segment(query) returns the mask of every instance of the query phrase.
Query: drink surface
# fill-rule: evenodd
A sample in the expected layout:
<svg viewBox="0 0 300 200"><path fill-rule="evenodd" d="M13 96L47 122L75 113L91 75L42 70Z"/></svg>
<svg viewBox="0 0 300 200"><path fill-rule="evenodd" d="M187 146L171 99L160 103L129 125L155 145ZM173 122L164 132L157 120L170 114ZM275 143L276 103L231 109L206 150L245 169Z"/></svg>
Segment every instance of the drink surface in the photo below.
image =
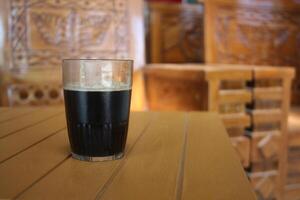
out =
<svg viewBox="0 0 300 200"><path fill-rule="evenodd" d="M122 152L124 150L127 136L128 122L130 105L131 89L106 91L95 91L68 89L64 89L65 104L69 138L72 152L79 155L96 157L109 156Z"/></svg>

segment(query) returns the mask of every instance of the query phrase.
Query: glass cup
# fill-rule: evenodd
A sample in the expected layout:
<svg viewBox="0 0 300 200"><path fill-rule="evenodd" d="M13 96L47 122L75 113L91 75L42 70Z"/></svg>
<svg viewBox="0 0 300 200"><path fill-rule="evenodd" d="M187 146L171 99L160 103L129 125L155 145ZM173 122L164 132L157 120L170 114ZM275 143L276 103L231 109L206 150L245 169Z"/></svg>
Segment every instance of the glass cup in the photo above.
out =
<svg viewBox="0 0 300 200"><path fill-rule="evenodd" d="M124 154L127 135L130 106L132 80L133 60L101 59L64 59L62 65L65 108L69 139L72 153L72 157L80 160L91 161L96 161L113 160L121 158Z"/></svg>

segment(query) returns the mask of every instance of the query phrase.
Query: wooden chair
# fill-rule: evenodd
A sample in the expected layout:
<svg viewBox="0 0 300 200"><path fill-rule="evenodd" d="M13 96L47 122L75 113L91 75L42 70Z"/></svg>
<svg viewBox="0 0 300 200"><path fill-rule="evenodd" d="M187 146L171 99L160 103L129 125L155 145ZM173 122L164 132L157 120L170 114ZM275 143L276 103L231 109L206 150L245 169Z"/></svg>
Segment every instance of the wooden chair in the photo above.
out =
<svg viewBox="0 0 300 200"><path fill-rule="evenodd" d="M35 84L26 83L22 84L11 84L7 86L7 90L8 104L10 106L32 106L53 105L62 105L63 101L62 85L57 83L51 83Z"/></svg>
<svg viewBox="0 0 300 200"><path fill-rule="evenodd" d="M252 74L251 69L243 68L237 66L215 65L197 65L187 64L183 65L169 64L151 64L144 68L146 93L147 96L149 109L154 110L207 110L215 112L220 112L228 129L241 127L244 128L250 125L250 118L246 112L246 104L251 101L251 93L246 87L246 83L252 79Z"/></svg>
<svg viewBox="0 0 300 200"><path fill-rule="evenodd" d="M244 167L247 168L250 166L250 146L251 142L249 138L245 134L245 129L251 126L251 119L248 113L246 108L248 103L251 103L252 99L251 89L247 87L247 83L252 80L252 72L250 68L243 68L238 66L222 65L215 65L214 68L209 69L209 66L214 66L209 64L206 74L206 80L208 83L208 111L211 111L220 113L228 133L231 138L231 141Z"/></svg>
<svg viewBox="0 0 300 200"><path fill-rule="evenodd" d="M296 194L294 194L295 198L300 195L300 108L292 108L289 114L288 126L289 138L289 142L288 163L288 174L287 185L288 183L287 191L288 195L287 199L289 199L290 194L297 193Z"/></svg>
<svg viewBox="0 0 300 200"><path fill-rule="evenodd" d="M232 141L245 168L249 167L250 155L250 141L248 137L244 135L245 129L251 125L250 117L246 111L246 104L251 102L251 91L246 88L246 83L252 79L252 74L251 69L243 68L236 66L199 65L185 64L187 65L165 64L152 64L146 66L144 70L145 76L145 83L148 106L150 110L186 110L190 111L197 110L207 110L220 113L229 134L232 138Z"/></svg>
<svg viewBox="0 0 300 200"><path fill-rule="evenodd" d="M63 94L61 77L60 76L61 72L56 70L51 69L47 70L30 71L25 75L17 76L10 73L0 73L3 80L0 85L1 97L1 105L8 106L36 106L63 105Z"/></svg>
<svg viewBox="0 0 300 200"><path fill-rule="evenodd" d="M294 71L292 68L282 67L253 67L253 100L250 106L249 111L251 115L252 126L250 131L250 135L252 139L251 152L251 162L253 166L252 170L253 174L249 175L262 179L256 183L253 183L258 194L266 199L274 197L280 199L284 199L286 180L287 176L288 148L287 142L288 138L287 123L290 105L291 87L292 80L294 76ZM267 175L272 173L272 176ZM257 172L260 176L256 175Z"/></svg>
<svg viewBox="0 0 300 200"><path fill-rule="evenodd" d="M249 177L253 184L258 196L264 199L270 199L272 198L283 199L287 172L287 133L287 122L290 103L291 82L294 76L294 69L290 67L275 67L263 66L259 67L251 65L232 65L216 64L198 65L152 64L145 67L145 73L146 93L150 110L206 110L220 113L228 133L242 163L249 173Z"/></svg>
<svg viewBox="0 0 300 200"><path fill-rule="evenodd" d="M206 73L206 79L209 85L208 94L208 110L220 112L230 137L240 135L240 138L232 138L233 144L236 148L244 166L250 166L250 177L258 196L264 199L270 199L275 198L280 199L284 199L287 171L287 154L288 148L287 143L288 137L287 126L287 122L290 104L291 84L294 77L294 69L290 67L276 67L260 66L262 67L240 65L235 67L230 65L216 65L221 69L208 69ZM237 89L231 89L227 82L225 90L221 83L226 81L243 80L245 88ZM220 109L223 104L228 108L232 103L239 103L233 105L243 108L238 112L231 112L227 113ZM249 158L250 165L245 164L246 153L249 148L250 152ZM241 67L250 70L245 72L241 71ZM250 137L250 143L250 147L246 144ZM240 132L232 131L239 127ZM236 141L244 143L237 146ZM248 138L244 138L243 133Z"/></svg>
<svg viewBox="0 0 300 200"><path fill-rule="evenodd" d="M208 63L222 63L258 65L285 66L294 66L297 70L297 74L293 86L292 99L294 103L300 104L300 59L299 61L300 49L299 43L300 25L300 6L299 2L291 0L266 0L262 1L254 0L241 0L237 1L233 0L209 0L205 2L205 61Z"/></svg>

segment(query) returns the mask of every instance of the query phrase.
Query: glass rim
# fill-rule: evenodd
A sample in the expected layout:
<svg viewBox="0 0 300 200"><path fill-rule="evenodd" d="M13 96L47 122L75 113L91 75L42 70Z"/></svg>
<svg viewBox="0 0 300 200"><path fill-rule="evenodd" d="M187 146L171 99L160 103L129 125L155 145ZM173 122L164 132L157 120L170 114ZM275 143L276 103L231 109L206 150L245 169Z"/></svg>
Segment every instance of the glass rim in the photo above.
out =
<svg viewBox="0 0 300 200"><path fill-rule="evenodd" d="M132 59L111 59L107 58L109 59L103 58L77 58L79 59L75 58L65 58L67 59L62 59L63 62L72 61L105 61L120 62L132 62L133 64L134 60Z"/></svg>

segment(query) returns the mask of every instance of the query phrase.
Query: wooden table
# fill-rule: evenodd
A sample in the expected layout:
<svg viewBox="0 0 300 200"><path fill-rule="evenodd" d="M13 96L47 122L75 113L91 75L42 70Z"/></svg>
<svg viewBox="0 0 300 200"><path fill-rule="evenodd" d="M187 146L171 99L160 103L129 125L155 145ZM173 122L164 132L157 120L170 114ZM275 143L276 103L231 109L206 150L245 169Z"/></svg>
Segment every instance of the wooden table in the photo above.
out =
<svg viewBox="0 0 300 200"><path fill-rule="evenodd" d="M231 200L241 200L256 199L236 154L230 143L224 127L217 114L192 112L188 113L180 112L161 113L157 112L131 112L129 132L125 156L122 160L90 163L71 159L70 154L64 112L63 108L0 108L0 199L9 199L13 198L24 199L105 199L109 200L122 199L155 200L159 199L206 200L214 199Z"/></svg>

